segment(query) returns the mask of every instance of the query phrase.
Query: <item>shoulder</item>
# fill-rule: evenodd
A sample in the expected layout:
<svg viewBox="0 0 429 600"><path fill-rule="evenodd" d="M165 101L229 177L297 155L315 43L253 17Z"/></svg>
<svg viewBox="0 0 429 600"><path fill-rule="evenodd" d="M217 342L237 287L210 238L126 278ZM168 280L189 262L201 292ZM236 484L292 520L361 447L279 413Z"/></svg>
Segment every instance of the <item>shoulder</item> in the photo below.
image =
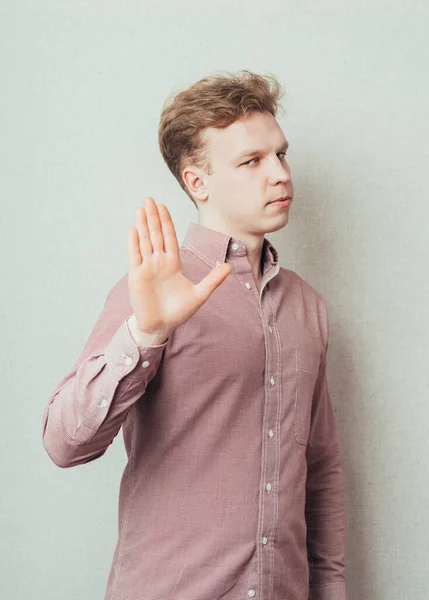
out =
<svg viewBox="0 0 429 600"><path fill-rule="evenodd" d="M319 305L327 305L324 298L320 291L319 291L295 271L280 266L279 274L282 285L286 285L290 290L302 294L306 300L312 300Z"/></svg>
<svg viewBox="0 0 429 600"><path fill-rule="evenodd" d="M119 301L119 302L123 301L125 297L128 298L128 271L121 276L119 280L118 279L109 290L106 297L105 304L109 301L110 304L113 301Z"/></svg>

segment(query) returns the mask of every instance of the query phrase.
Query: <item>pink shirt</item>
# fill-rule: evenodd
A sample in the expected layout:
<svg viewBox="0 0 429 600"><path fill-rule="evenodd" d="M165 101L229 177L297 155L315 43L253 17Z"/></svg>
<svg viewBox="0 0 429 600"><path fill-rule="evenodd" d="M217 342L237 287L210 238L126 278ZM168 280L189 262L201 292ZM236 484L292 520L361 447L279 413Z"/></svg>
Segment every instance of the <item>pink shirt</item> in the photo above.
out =
<svg viewBox="0 0 429 600"><path fill-rule="evenodd" d="M118 537L104 600L346 600L343 487L343 477L339 436L327 384L328 313L323 297L294 271L281 267L275 247L265 237L262 256L264 273L258 293L242 240L191 222L180 250L184 275L197 284L218 262L229 262L234 269L200 309L158 346L140 347L134 342L126 320L131 314L126 273L109 292L103 309L78 360L53 391L43 415L43 445L51 459L60 467L73 467L96 459L104 454L121 428L128 458L120 484Z"/></svg>

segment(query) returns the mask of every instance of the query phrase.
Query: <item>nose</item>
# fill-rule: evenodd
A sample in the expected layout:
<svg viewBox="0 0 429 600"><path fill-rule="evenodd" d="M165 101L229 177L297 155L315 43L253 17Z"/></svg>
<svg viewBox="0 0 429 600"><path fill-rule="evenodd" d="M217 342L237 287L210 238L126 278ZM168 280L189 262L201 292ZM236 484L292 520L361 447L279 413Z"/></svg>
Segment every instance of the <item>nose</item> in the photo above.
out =
<svg viewBox="0 0 429 600"><path fill-rule="evenodd" d="M278 182L283 183L288 183L291 179L290 168L284 159L280 161L277 157L270 165L270 184L275 186Z"/></svg>

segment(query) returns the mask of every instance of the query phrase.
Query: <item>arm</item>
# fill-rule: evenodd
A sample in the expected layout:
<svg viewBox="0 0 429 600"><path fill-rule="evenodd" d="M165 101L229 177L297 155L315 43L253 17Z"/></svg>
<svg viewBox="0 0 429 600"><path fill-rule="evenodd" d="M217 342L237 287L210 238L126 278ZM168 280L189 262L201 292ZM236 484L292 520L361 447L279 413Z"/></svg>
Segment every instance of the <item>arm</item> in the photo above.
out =
<svg viewBox="0 0 429 600"><path fill-rule="evenodd" d="M328 316L325 302L322 298L322 328L325 339L325 347L314 390L310 432L306 453L307 461L306 510L307 532L307 547L310 565L310 591L309 600L346 600L345 561L343 476L340 443L338 430L328 388L327 376L328 324Z"/></svg>
<svg viewBox="0 0 429 600"><path fill-rule="evenodd" d="M59 383L52 393L43 416L43 444L49 456L58 466L69 467L88 462L101 456L113 441L133 404L141 397L159 368L163 352L171 332L193 315L232 271L228 263L218 265L196 285L183 274L177 237L171 215L165 205L157 206L152 197L146 197L144 207L136 208L136 227L127 230L127 242L129 271L108 294L104 308L97 321L81 355L71 370Z"/></svg>
<svg viewBox="0 0 429 600"><path fill-rule="evenodd" d="M161 345L156 338L141 338L138 344L129 301L126 276L124 276L109 293L102 311L79 358L69 372L57 385L52 393L44 412L42 437L45 450L56 465L63 467L71 467L91 461L101 456L113 441L133 404L143 395L147 386L158 370L168 338ZM159 345L141 345L143 341Z"/></svg>

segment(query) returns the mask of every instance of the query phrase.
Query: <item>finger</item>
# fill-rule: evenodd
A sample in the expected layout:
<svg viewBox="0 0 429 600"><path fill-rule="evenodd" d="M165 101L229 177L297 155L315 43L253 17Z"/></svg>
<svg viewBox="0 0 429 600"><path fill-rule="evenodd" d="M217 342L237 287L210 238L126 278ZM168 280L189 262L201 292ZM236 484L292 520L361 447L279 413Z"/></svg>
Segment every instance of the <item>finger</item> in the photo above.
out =
<svg viewBox="0 0 429 600"><path fill-rule="evenodd" d="M161 204L158 207L164 241L164 250L171 253L178 254L179 252L179 246L175 229L173 221L170 213L168 209L165 205Z"/></svg>
<svg viewBox="0 0 429 600"><path fill-rule="evenodd" d="M138 232L139 236L139 242L140 250L142 257L151 255L153 251L152 244L150 237L147 223L146 212L143 207L138 207L135 212L136 216L136 228Z"/></svg>
<svg viewBox="0 0 429 600"><path fill-rule="evenodd" d="M128 261L130 269L135 268L141 265L142 261L141 252L140 254L139 238L137 230L135 228L131 228L127 230L127 241Z"/></svg>
<svg viewBox="0 0 429 600"><path fill-rule="evenodd" d="M160 219L158 212L158 208L155 202L151 197L147 197L144 202L145 206L146 214L150 237L154 253L155 252L164 252L164 242Z"/></svg>

